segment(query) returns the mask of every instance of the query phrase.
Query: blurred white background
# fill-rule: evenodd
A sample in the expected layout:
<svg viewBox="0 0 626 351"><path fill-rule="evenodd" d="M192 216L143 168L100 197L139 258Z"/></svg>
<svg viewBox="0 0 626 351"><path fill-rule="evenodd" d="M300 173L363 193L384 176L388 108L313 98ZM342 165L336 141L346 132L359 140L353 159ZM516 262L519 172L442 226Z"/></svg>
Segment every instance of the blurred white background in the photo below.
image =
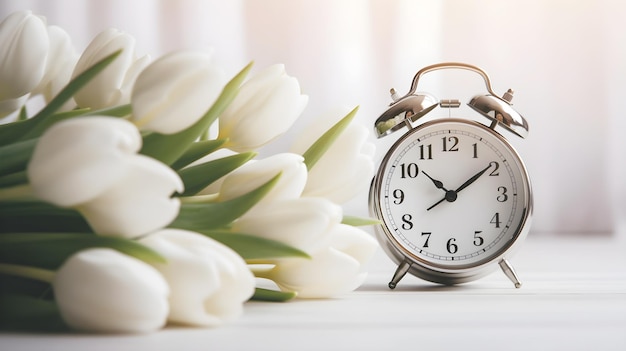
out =
<svg viewBox="0 0 626 351"><path fill-rule="evenodd" d="M530 138L513 142L528 165L535 191L535 213L532 232L589 233L600 235L619 232L621 237L626 237L626 99L626 3L619 0L526 0L520 1L476 0L413 1L407 0L273 0L269 1L239 0L106 0L0 0L0 15L2 19L15 10L29 9L47 18L49 24L59 25L70 33L78 50L82 50L97 33L109 27L115 27L136 36L139 54L148 53L155 57L172 50L186 48L213 48L216 60L231 76L253 59L257 69L275 63L284 63L289 74L298 78L304 93L310 96L309 106L294 129L302 128L318 114L338 105L361 106L357 120L369 127L389 103L388 90L393 86L403 95L409 88L414 74L424 66L443 61L460 61L477 65L489 73L495 91L501 94L509 88L515 89L514 106L530 123ZM486 91L480 77L462 72L438 71L422 89L442 98L459 98L463 101ZM353 204L357 215L366 215L366 193ZM387 140L376 141L378 158L382 157ZM288 135L275 148L280 149L290 142Z"/></svg>

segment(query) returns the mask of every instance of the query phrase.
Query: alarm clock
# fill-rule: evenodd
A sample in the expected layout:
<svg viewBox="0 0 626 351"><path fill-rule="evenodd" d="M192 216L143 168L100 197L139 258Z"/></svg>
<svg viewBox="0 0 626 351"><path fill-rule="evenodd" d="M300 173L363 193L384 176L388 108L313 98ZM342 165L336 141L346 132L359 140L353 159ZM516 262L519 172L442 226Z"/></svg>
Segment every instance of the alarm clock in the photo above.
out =
<svg viewBox="0 0 626 351"><path fill-rule="evenodd" d="M386 253L399 266L388 285L392 290L407 273L432 282L449 285L472 281L489 273L499 266L518 289L522 283L508 259L526 236L530 227L532 211L532 193L531 184L525 164L507 138L525 138L528 133L528 125L525 119L511 107L513 91L509 89L501 98L492 91L490 78L482 69L465 63L449 62L428 66L416 72L409 92L401 97L391 88L392 102L389 107L375 122L375 134L380 138L404 131L384 156L371 184L369 197L370 213L381 222L375 229L377 238ZM463 114L452 113L460 110L461 102L455 99L438 100L428 93L416 93L419 80L424 74L443 69L460 69L475 72L484 79L487 94L474 97L467 104L470 108Z"/></svg>

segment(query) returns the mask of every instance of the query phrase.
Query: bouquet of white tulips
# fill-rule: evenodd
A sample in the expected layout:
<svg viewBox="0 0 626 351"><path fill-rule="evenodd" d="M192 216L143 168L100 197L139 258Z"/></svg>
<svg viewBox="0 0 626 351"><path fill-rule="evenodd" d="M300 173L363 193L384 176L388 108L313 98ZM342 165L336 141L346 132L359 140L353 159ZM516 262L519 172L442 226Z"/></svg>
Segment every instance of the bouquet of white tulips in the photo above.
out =
<svg viewBox="0 0 626 351"><path fill-rule="evenodd" d="M259 160L255 151L288 131L308 103L296 79L287 75L282 65L273 65L249 77L250 64L230 80L205 52L177 51L154 60L136 55L132 36L110 28L96 36L80 56L76 53L66 32L27 10L10 15L0 23L0 177L0 328L81 330L91 332L151 332L169 323L193 326L215 326L236 319L249 299L276 301L334 296L354 290L365 280L365 266L378 245L360 226L374 223L368 219L343 215L342 204L365 189L373 171L373 145L367 142L368 130L351 122L357 110L338 112L315 121L289 150ZM37 110L29 102L36 97L46 102ZM216 138L208 130L215 124Z"/></svg>

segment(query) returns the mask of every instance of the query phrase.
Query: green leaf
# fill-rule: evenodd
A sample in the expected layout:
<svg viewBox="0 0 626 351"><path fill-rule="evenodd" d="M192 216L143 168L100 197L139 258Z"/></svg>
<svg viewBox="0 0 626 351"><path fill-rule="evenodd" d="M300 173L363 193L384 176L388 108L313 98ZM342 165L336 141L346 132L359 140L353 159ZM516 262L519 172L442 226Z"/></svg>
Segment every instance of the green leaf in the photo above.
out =
<svg viewBox="0 0 626 351"><path fill-rule="evenodd" d="M23 105L21 109L20 110L19 114L17 118L17 121L22 121L28 119L28 114L26 105Z"/></svg>
<svg viewBox="0 0 626 351"><path fill-rule="evenodd" d="M185 190L181 196L189 196L194 195L215 181L231 172L247 162L257 154L253 152L246 152L214 160L201 164L180 170L178 173L184 184Z"/></svg>
<svg viewBox="0 0 626 351"><path fill-rule="evenodd" d="M85 116L92 116L96 115L99 116L122 117L129 116L132 112L132 104L126 104L113 107L96 110L85 113Z"/></svg>
<svg viewBox="0 0 626 351"><path fill-rule="evenodd" d="M156 159L166 164L170 165L179 159L192 144L196 140L203 134L234 99L239 92L239 88L251 68L252 64L250 63L227 84L216 101L200 120L188 128L178 133L169 135L157 133L152 133L144 137L143 146L140 152L145 155Z"/></svg>
<svg viewBox="0 0 626 351"><path fill-rule="evenodd" d="M111 248L144 261L152 263L166 263L165 259L155 251L133 240L123 238L102 236L84 233L8 233L0 235L0 261L6 263L36 267L55 270L59 268L68 257L77 252L88 248L101 247Z"/></svg>
<svg viewBox="0 0 626 351"><path fill-rule="evenodd" d="M27 141L17 142L4 146L0 146L0 169L0 177L11 173L19 172L25 170L28 163L35 148L37 141L36 139Z"/></svg>
<svg viewBox="0 0 626 351"><path fill-rule="evenodd" d="M365 226L372 225L381 224L381 221L373 218L367 218L352 216L344 215L344 216L342 220L342 224L344 224L352 226Z"/></svg>
<svg viewBox="0 0 626 351"><path fill-rule="evenodd" d="M99 73L103 70L114 60L120 55L121 49L101 60L69 82L67 86L59 92L57 96L50 101L40 112L31 118L26 120L0 125L0 145L6 145L14 142L22 137L38 124L43 122L46 118L51 116L69 100L77 92L83 87Z"/></svg>
<svg viewBox="0 0 626 351"><path fill-rule="evenodd" d="M254 294L251 299L252 300L260 301L279 302L284 302L292 299L297 296L297 292L285 292L267 289L261 288L256 288Z"/></svg>
<svg viewBox="0 0 626 351"><path fill-rule="evenodd" d="M29 182L26 171L21 171L2 176L0 176L0 188L7 187L15 186L23 184L27 184Z"/></svg>
<svg viewBox="0 0 626 351"><path fill-rule="evenodd" d="M341 133L342 133L352 120L360 107L357 106L343 118L327 131L315 142L309 147L303 155L305 164L306 164L308 170L312 169L317 162L334 142Z"/></svg>
<svg viewBox="0 0 626 351"><path fill-rule="evenodd" d="M234 233L222 231L200 231L200 233L212 238L231 248L246 260L263 260L290 257L310 258L309 254L303 251L278 241L241 233Z"/></svg>
<svg viewBox="0 0 626 351"><path fill-rule="evenodd" d="M227 201L215 203L183 203L180 209L178 216L168 227L174 228L185 229L193 231L204 231L214 229L223 228L245 213L266 195L279 179L279 174L253 191L236 198Z"/></svg>
<svg viewBox="0 0 626 351"><path fill-rule="evenodd" d="M174 170L179 170L197 160L215 151L221 147L228 139L218 139L216 140L204 140L193 143L184 153L179 159L174 162L171 166Z"/></svg>
<svg viewBox="0 0 626 351"><path fill-rule="evenodd" d="M12 294L1 294L0 297L0 327L1 330L24 331L37 332L66 332L70 330L64 322L57 306L54 301L24 295Z"/></svg>
<svg viewBox="0 0 626 351"><path fill-rule="evenodd" d="M47 203L36 201L16 201L14 202L0 202L0 233L23 232L92 232L90 226L78 212L72 209L58 207Z"/></svg>
<svg viewBox="0 0 626 351"><path fill-rule="evenodd" d="M43 119L22 136L21 135L20 140L27 140L37 138L41 136L47 129L56 123L61 121L83 115L91 109L86 108L84 109L77 109L69 111L64 112L56 113L47 117L48 118Z"/></svg>

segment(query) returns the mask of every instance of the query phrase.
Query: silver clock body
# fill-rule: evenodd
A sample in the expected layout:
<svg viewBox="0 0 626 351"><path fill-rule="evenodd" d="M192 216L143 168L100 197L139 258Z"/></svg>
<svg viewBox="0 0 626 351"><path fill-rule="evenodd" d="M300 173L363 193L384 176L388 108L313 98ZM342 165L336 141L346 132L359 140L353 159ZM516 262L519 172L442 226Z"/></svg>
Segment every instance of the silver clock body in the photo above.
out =
<svg viewBox="0 0 626 351"><path fill-rule="evenodd" d="M417 126L405 134L392 146L383 159L370 189L370 212L383 223L375 228L377 237L387 255L402 268L403 263L409 273L426 280L443 284L458 284L479 278L491 272L513 252L529 231L532 211L532 194L530 180L525 166L515 149L500 134L477 122L463 119L443 118ZM460 187L481 172L484 172L459 191Z"/></svg>
<svg viewBox="0 0 626 351"><path fill-rule="evenodd" d="M502 97L495 96L488 75L478 67L464 63L450 62L423 67L414 77L409 92L401 97L391 88L392 104L375 122L375 131L379 139L401 130L406 130L385 155L370 187L370 213L382 222L376 228L376 235L384 250L398 266L389 284L392 290L406 273L440 284L458 284L479 278L490 272L499 265L507 277L519 288L522 283L507 259L528 234L532 213L532 190L527 170L519 155L502 133L522 138L528 135L528 122L512 108L513 91L509 89ZM415 93L420 79L424 74L441 69L462 69L478 73L484 80L488 94L475 96L467 105L478 114L468 118L452 118L451 110L462 106L457 99L438 100L428 93ZM448 110L448 116L425 121L425 116L438 108Z"/></svg>

